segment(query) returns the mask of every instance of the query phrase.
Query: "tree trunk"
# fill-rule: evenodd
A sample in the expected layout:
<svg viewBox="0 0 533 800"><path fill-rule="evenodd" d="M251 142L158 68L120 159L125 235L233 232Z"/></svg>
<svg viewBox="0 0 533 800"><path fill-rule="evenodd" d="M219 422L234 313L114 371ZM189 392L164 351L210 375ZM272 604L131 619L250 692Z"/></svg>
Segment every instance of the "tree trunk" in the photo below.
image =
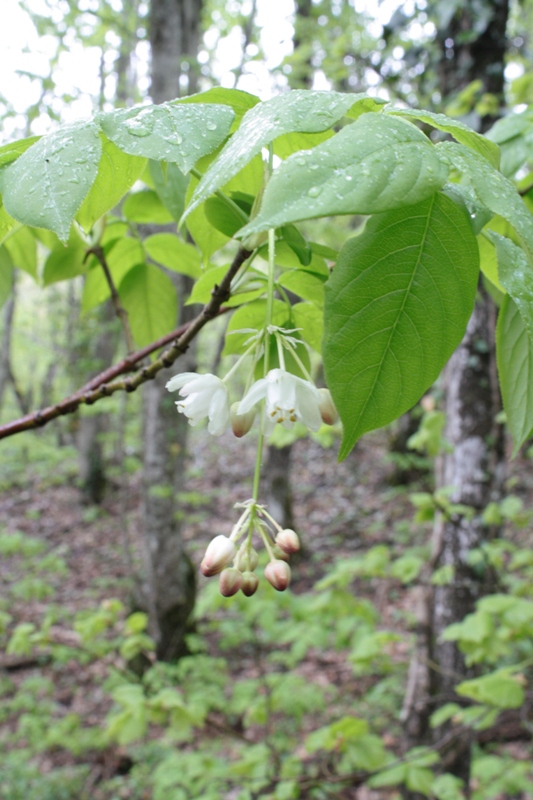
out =
<svg viewBox="0 0 533 800"><path fill-rule="evenodd" d="M490 500L497 500L501 492L504 470L503 430L496 427L495 418L500 408L494 353L495 308L491 299L480 285L477 302L462 343L447 365L444 376L446 423L445 436L454 450L441 456L436 473L436 487L453 486L452 502L467 505L475 509L472 518L457 513L437 519L434 530L433 561L435 568L450 566L454 576L448 585L435 587L420 601L420 637L412 663L403 716L406 724L407 747L438 740L447 730L446 726L434 731L429 730L429 716L439 706L452 700L460 701L453 689L468 673L462 655L454 643L442 641L442 633L448 625L460 621L474 609L476 601L490 588L490 575L471 568L468 561L469 551L480 546L490 533L482 523L481 512ZM480 80L484 91L494 95L499 106L503 101L504 64L508 7L507 0L492 0L483 6L484 13L490 10L483 29L473 27L477 6L470 0L458 8L447 28L439 31L437 37L442 49L440 72L441 94L444 99L476 80ZM468 797L471 755L470 740L464 739L451 745L443 760L446 770L463 779ZM492 117L479 118L479 130L486 130L493 121ZM412 800L420 795L406 791L403 796Z"/></svg>
<svg viewBox="0 0 533 800"><path fill-rule="evenodd" d="M106 430L109 418L108 414L93 412L80 415L77 440L80 487L83 501L92 504L98 504L102 502L106 485L105 466L101 437ZM99 320L101 327L93 345L93 355L95 363L92 375L98 374L112 363L117 341L114 329L115 313L112 305L109 300L99 310Z"/></svg>
<svg viewBox="0 0 533 800"><path fill-rule="evenodd" d="M266 502L269 512L283 528L294 528L294 523L292 501L291 478L291 459L293 444L279 448L272 445L268 446L268 454L264 469L264 479L266 483Z"/></svg>
<svg viewBox="0 0 533 800"><path fill-rule="evenodd" d="M144 390L144 448L143 535L145 545L146 573L141 602L149 609L150 631L156 642L158 657L165 660L177 659L186 651L184 638L195 597L195 578L193 569L184 549L180 523L176 518L175 496L183 486L188 425L186 419L176 411L175 398L166 391L165 385L171 375L170 371L162 371ZM197 90L196 56L198 51L202 0L152 0L150 12L150 39L152 51L152 76L151 97L156 104ZM192 309L183 307L183 301L190 290L190 283L179 275L178 280L178 292L180 299L180 321L186 321ZM195 369L193 348L179 363L178 371L191 371Z"/></svg>
<svg viewBox="0 0 533 800"><path fill-rule="evenodd" d="M11 375L11 363L10 359L11 349L11 339L15 306L15 284L12 291L6 302L4 309L4 321L2 341L0 352L0 409L3 403L3 400L6 387Z"/></svg>

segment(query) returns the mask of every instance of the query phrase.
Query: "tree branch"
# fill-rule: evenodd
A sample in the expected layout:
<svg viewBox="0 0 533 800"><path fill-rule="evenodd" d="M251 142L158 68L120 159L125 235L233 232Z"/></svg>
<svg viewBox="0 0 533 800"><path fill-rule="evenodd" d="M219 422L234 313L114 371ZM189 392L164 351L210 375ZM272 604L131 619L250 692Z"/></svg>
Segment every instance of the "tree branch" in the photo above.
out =
<svg viewBox="0 0 533 800"><path fill-rule="evenodd" d="M96 246L86 251L86 258L91 254L95 256L101 265L110 290L112 303L116 314L120 321L122 326L126 341L128 353L133 353L135 345L129 321L128 313L122 304L111 274L102 246Z"/></svg>
<svg viewBox="0 0 533 800"><path fill-rule="evenodd" d="M171 366L179 356L186 352L191 342L208 321L219 315L222 306L230 297L231 282L241 267L253 253L240 247L229 269L219 285L213 288L211 298L196 318L190 322L133 354L96 376L78 391L54 405L34 412L4 425L0 426L0 439L43 426L53 419L63 415L73 413L81 404L91 405L104 397L110 396L117 391L133 392L142 384L154 378L161 369ZM167 349L152 363L143 367L129 377L119 380L117 376L132 371L135 364L151 353L173 340L172 346Z"/></svg>

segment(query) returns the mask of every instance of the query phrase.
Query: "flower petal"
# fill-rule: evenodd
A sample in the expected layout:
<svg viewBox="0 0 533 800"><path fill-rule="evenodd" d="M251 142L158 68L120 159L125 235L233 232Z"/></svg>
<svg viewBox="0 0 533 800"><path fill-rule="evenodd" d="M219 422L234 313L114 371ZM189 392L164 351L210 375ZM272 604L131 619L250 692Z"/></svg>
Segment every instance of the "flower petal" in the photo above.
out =
<svg viewBox="0 0 533 800"><path fill-rule="evenodd" d="M237 410L238 414L243 414L250 410L254 405L265 397L267 392L267 380L264 378L255 382L250 388L244 398L240 402Z"/></svg>
<svg viewBox="0 0 533 800"><path fill-rule="evenodd" d="M313 431L318 431L322 424L322 419L319 407L319 398L318 393L314 386L307 382L306 386L297 385L296 389L297 403L297 415L306 426Z"/></svg>
<svg viewBox="0 0 533 800"><path fill-rule="evenodd" d="M230 416L227 390L225 385L223 389L218 389L213 395L210 402L208 414L209 418L208 430L212 435L217 436L221 435L226 429L230 421Z"/></svg>
<svg viewBox="0 0 533 800"><path fill-rule="evenodd" d="M169 391L175 391L182 388L185 384L194 379L198 377L197 373L182 373L174 376L166 383L165 388Z"/></svg>

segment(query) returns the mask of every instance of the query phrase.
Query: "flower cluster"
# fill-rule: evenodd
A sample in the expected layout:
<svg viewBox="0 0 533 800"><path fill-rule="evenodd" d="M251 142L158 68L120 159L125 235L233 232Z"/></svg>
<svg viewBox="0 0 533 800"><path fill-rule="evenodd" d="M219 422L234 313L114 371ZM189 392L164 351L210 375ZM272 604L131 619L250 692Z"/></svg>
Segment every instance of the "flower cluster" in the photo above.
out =
<svg viewBox="0 0 533 800"><path fill-rule="evenodd" d="M288 563L289 556L300 549L300 542L297 534L292 529L282 529L268 513L265 508L252 501L240 505L245 507L245 511L229 536L219 535L210 542L200 566L202 572L207 578L218 574L221 594L228 597L242 591L247 597L256 593L259 581L255 573L258 563L258 554L252 544L252 537L254 529L260 534L269 556L269 562L265 568L264 574L269 583L278 591L284 591L289 585L291 573ZM239 540L247 533L239 546ZM274 528L275 533L271 530L270 525Z"/></svg>
<svg viewBox="0 0 533 800"><path fill-rule="evenodd" d="M241 591L248 597L257 591L259 581L255 573L258 563L258 555L252 544L254 534L258 534L268 554L269 562L264 571L265 578L277 591L284 591L289 585L291 574L288 557L301 548L297 534L292 529L283 529L257 501L263 437L270 435L278 423L290 431L297 421L316 433L323 423L333 425L337 419L337 413L328 389L316 387L297 353L298 342L292 335L295 331L281 329L266 323L264 330L254 334L248 342L249 347L223 379L211 374L181 373L169 380L165 387L170 391L179 391L180 398L176 403L178 412L186 416L193 427L207 417L209 433L220 436L231 425L234 435L240 438L250 431L259 409L262 416L254 481L254 498L240 505L244 510L229 536L217 535L209 544L201 564L201 571L207 578L218 574L221 594L228 597ZM259 360L263 355L266 363L269 341L276 341L280 367L268 370L266 365L264 377L249 384L243 398L231 404L227 384L230 377L244 359L253 353L255 362L250 372L252 376ZM284 350L289 350L305 378L294 375L285 369Z"/></svg>
<svg viewBox="0 0 533 800"><path fill-rule="evenodd" d="M305 380L277 367L269 371L265 377L253 383L241 401L230 406L228 390L225 381L212 374L198 375L194 373L180 373L168 381L166 388L170 391L178 391L184 399L176 402L177 410L187 416L191 425L195 426L204 418L208 418L208 431L215 436L221 435L231 423L234 434L238 437L245 435L251 428L259 405L264 401L262 428L264 435L270 435L276 424L281 423L286 429L291 429L296 421L301 422L312 431L318 431L323 422L330 425L335 423L337 414L328 389L319 389L309 380Z"/></svg>

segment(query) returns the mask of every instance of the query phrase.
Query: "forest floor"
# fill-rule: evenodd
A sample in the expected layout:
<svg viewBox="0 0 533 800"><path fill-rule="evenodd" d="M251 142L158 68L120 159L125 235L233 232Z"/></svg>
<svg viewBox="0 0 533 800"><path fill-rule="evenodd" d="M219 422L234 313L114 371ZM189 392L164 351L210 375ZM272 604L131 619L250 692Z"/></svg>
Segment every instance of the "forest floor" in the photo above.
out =
<svg viewBox="0 0 533 800"><path fill-rule="evenodd" d="M0 531L5 534L21 533L43 543L43 552L64 560L63 569L32 573L32 554L0 552L0 608L9 613L15 622L41 624L45 615L54 613L53 640L70 646L73 642L72 620L82 609L93 609L110 598L118 598L128 606L132 595L131 566L142 561L140 491L140 475L115 474L100 507L83 505L73 479L54 485L41 477L30 477L30 483L16 482L0 493ZM409 492L432 490L429 473L410 486L393 486L390 479L395 469L388 458L388 436L383 432L364 437L343 464L336 461L337 446L325 450L311 439L298 440L293 447L291 472L295 525L306 549L293 568L292 592L309 591L334 562L377 544L392 544L396 537L408 545L427 539L431 526L412 525L413 507L409 500ZM228 435L216 440L196 431L192 435L185 490L178 498L188 552L195 564L199 564L206 545L215 534L228 533L238 514L232 506L250 497L255 444L252 438L239 441ZM19 687L32 676L43 676L53 682L52 699L65 714L78 714L88 726L103 725L112 702L101 686L107 666L99 660L84 666L73 660L59 667L36 657L0 654L0 681L7 680L12 688ZM405 628L405 616L398 615L398 607L411 608L411 592L402 586L369 581L364 589L379 609L384 626ZM326 664L321 653L315 663L311 654L303 669L309 676L326 672L329 682L355 692L353 670L343 657L332 657ZM124 748L116 747L93 755L100 781L128 768ZM533 495L533 477L522 461L512 464L510 483L513 493L529 505ZM64 749L39 755L39 768L45 773L74 760ZM0 717L0 750L9 744L18 716ZM237 673L244 668L238 658L230 665ZM39 575L45 578L45 589L40 590ZM199 576L200 588L206 580Z"/></svg>

